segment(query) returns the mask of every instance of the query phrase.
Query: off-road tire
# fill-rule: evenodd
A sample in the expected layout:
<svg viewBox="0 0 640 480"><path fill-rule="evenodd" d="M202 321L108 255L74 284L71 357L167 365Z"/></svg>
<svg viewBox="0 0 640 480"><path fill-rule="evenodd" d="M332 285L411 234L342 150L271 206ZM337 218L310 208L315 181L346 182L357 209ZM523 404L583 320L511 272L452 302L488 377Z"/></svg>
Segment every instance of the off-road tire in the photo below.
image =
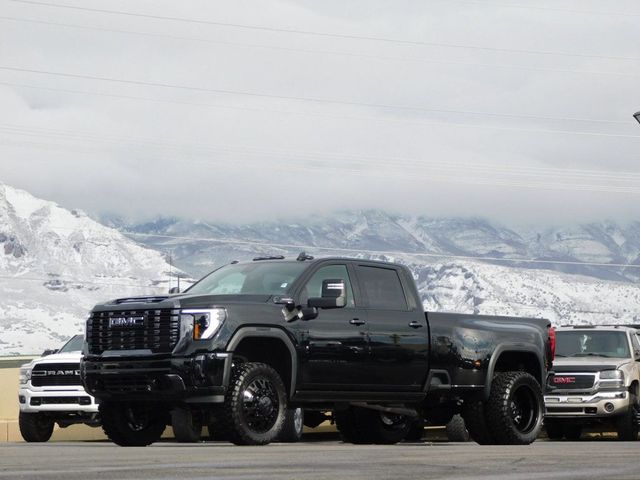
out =
<svg viewBox="0 0 640 480"><path fill-rule="evenodd" d="M638 408L636 395L630 393L630 405L628 411L621 415L616 420L616 431L618 440L625 441L637 441L639 429L637 411Z"/></svg>
<svg viewBox="0 0 640 480"><path fill-rule="evenodd" d="M540 385L532 375L521 371L513 371L509 372L500 372L494 376L491 387L490 395L485 407L487 423L497 444L512 445L526 445L532 443L537 438L542 424L544 413L544 404Z"/></svg>
<svg viewBox="0 0 640 480"><path fill-rule="evenodd" d="M287 397L285 387L278 373L269 365L262 363L243 363L233 366L232 376L219 419L222 433L233 443L239 445L264 445L276 440L282 429L285 419L285 413L287 409Z"/></svg>
<svg viewBox="0 0 640 480"><path fill-rule="evenodd" d="M580 439L582 432L582 426L576 425L565 424L563 427L563 434L566 440L571 441L576 441Z"/></svg>
<svg viewBox="0 0 640 480"><path fill-rule="evenodd" d="M470 442L470 435L468 431L464 420L461 415L457 414L452 417L452 418L446 425L446 432L448 440L452 442Z"/></svg>
<svg viewBox="0 0 640 480"><path fill-rule="evenodd" d="M99 411L103 430L109 439L118 445L127 447L132 446L147 446L159 440L165 430L168 418L167 412L162 408L149 404L144 404L109 402L102 402L99 407Z"/></svg>
<svg viewBox="0 0 640 480"><path fill-rule="evenodd" d="M498 443L490 430L486 419L484 402L480 400L471 400L465 402L463 407L462 414L466 427L471 439L472 440L481 445L493 445Z"/></svg>
<svg viewBox="0 0 640 480"><path fill-rule="evenodd" d="M351 407L345 410L341 411L335 413L336 425L344 441L357 444L395 444L405 439L411 428L412 424L412 420L408 417L400 415L394 415L370 409L355 407Z"/></svg>
<svg viewBox="0 0 640 480"><path fill-rule="evenodd" d="M562 440L564 436L565 430L564 425L560 422L546 419L544 422L544 426L547 436L551 440Z"/></svg>
<svg viewBox="0 0 640 480"><path fill-rule="evenodd" d="M171 411L171 423L173 430L175 439L179 442L184 443L192 443L199 442L201 439L203 425L199 415L187 408L177 408Z"/></svg>
<svg viewBox="0 0 640 480"><path fill-rule="evenodd" d="M304 410L299 407L287 409L285 415L285 419L282 430L278 436L276 441L286 443L296 443L300 441L302 437L304 425Z"/></svg>
<svg viewBox="0 0 640 480"><path fill-rule="evenodd" d="M19 428L23 439L27 442L46 442L51 438L54 427L54 421L51 419L39 413L35 413L19 412Z"/></svg>

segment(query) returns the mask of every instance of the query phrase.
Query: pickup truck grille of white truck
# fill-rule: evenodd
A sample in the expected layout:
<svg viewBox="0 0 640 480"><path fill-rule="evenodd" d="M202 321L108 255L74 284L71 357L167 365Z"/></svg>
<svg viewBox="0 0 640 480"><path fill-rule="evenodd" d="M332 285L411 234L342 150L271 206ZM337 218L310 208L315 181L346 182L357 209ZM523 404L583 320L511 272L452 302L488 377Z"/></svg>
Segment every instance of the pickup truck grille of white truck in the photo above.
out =
<svg viewBox="0 0 640 480"><path fill-rule="evenodd" d="M179 310L169 309L150 309L148 310L129 310L93 312L87 324L87 341L89 353L98 355L106 351L149 350L154 353L170 353L178 342L180 330Z"/></svg>
<svg viewBox="0 0 640 480"><path fill-rule="evenodd" d="M34 366L32 373L31 383L34 387L55 386L74 386L81 385L81 379L79 369L79 363L39 363Z"/></svg>

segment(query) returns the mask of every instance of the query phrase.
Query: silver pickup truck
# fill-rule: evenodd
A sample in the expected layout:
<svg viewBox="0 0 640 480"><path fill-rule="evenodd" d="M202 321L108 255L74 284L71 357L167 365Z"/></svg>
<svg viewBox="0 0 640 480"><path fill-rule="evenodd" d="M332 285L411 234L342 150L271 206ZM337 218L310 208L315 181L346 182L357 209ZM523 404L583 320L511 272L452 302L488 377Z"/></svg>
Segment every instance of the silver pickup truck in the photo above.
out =
<svg viewBox="0 0 640 480"><path fill-rule="evenodd" d="M640 343L637 330L626 327L597 326L593 327L565 327L556 329L556 356L552 372L548 375L545 402L545 429L550 439L577 440L585 427L614 428L620 440L637 440L640 415L639 397L640 371Z"/></svg>

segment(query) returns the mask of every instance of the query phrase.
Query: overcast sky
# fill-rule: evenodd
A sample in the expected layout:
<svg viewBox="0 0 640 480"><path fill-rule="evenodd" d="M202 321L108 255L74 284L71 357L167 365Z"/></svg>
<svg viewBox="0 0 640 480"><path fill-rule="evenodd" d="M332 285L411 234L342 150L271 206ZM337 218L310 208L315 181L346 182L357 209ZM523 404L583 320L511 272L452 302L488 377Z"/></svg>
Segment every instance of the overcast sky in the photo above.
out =
<svg viewBox="0 0 640 480"><path fill-rule="evenodd" d="M609 2L584 0L520 1L413 0L407 1L207 1L42 0L53 4L142 14L126 15L0 0L0 180L71 208L80 208L94 214L110 212L133 218L170 215L239 222L290 217L350 208L378 208L408 214L480 216L504 223L567 223L607 218L621 221L640 220L640 127L630 115L640 109L640 6L636 0ZM196 21L167 20L156 17L174 17Z"/></svg>

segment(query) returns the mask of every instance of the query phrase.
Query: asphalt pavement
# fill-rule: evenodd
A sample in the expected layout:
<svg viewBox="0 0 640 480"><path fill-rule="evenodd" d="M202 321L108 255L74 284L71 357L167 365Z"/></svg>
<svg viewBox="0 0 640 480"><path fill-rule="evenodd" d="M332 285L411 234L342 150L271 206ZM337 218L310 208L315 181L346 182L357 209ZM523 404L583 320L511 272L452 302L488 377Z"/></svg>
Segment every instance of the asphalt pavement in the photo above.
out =
<svg viewBox="0 0 640 480"><path fill-rule="evenodd" d="M0 444L0 479L100 480L105 479L327 479L334 480L355 479L406 479L410 478L454 480L459 479L497 480L578 479L640 479L639 443L600 439L571 442L555 442L540 440L529 446L481 446L474 443L455 443L432 441L384 446L366 446L346 444L333 437L316 438L296 444L273 444L262 447L240 447L222 442L205 442L194 444L162 442L144 448L122 448L107 442L65 442L38 444L12 443Z"/></svg>

